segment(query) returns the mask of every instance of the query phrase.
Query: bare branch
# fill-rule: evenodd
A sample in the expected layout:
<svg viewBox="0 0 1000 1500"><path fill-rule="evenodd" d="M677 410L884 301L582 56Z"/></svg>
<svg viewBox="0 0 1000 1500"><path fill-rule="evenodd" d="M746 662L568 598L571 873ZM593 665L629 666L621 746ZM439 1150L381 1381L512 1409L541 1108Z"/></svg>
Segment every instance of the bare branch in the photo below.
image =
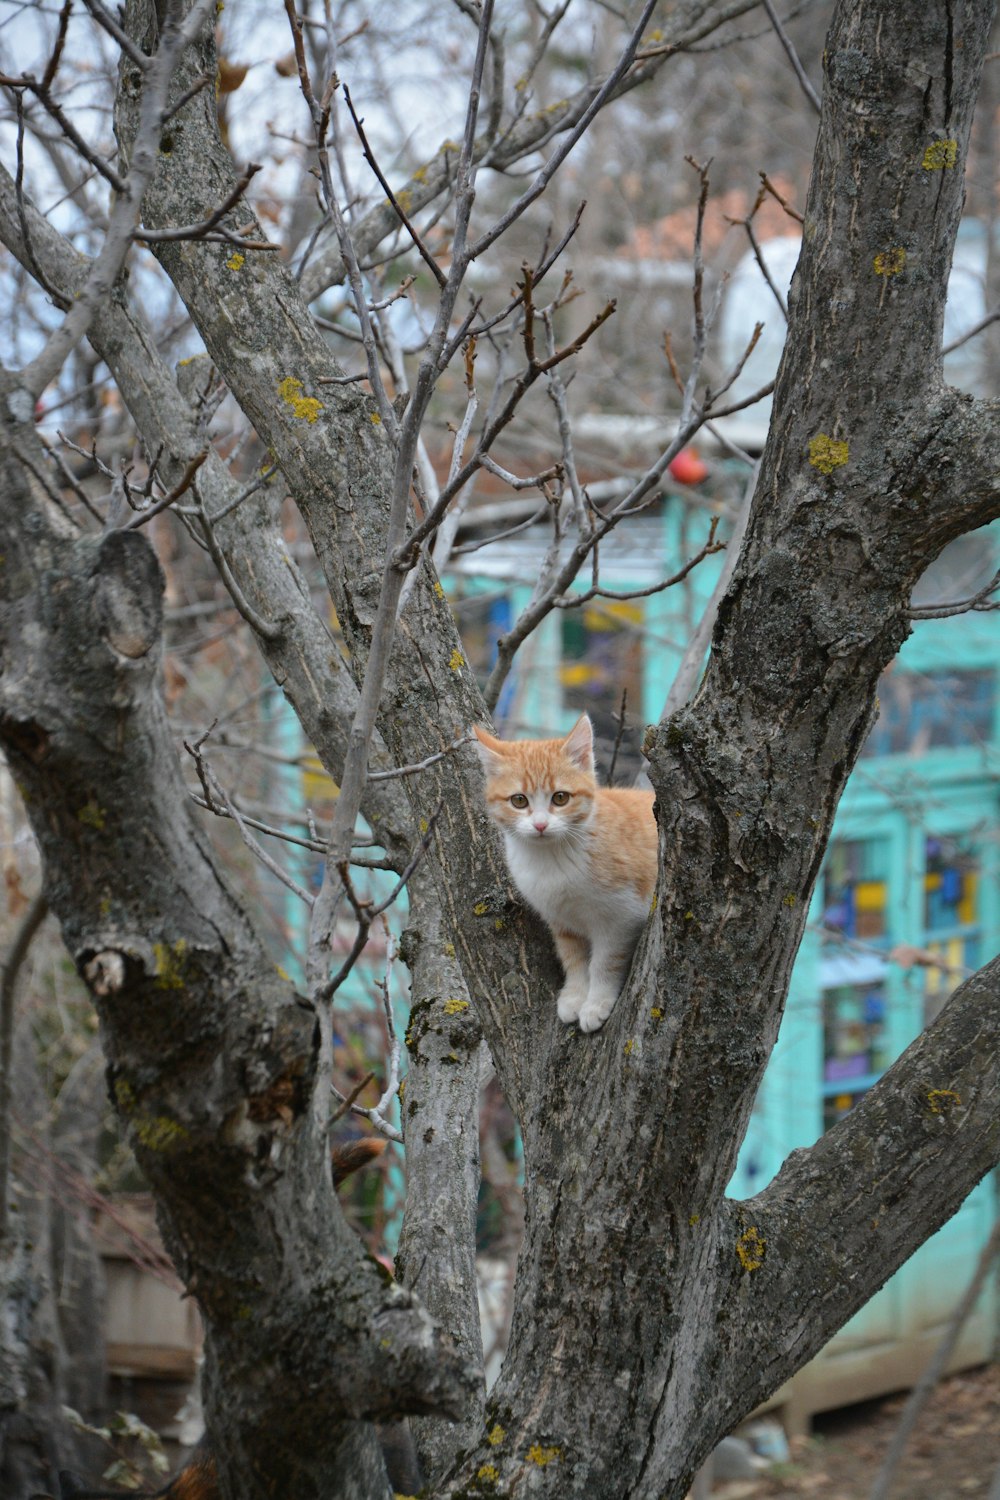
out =
<svg viewBox="0 0 1000 1500"><path fill-rule="evenodd" d="M739 553L747 523L759 471L759 460L746 483L739 511L726 547L726 558L712 594L688 643L666 698L659 722L664 722L675 712L689 702L701 673L721 601L727 591Z"/></svg>
<svg viewBox="0 0 1000 1500"><path fill-rule="evenodd" d="M180 480L167 494L146 509L133 515L120 529L125 530L132 530L140 527L175 503L191 486L198 471L208 457L209 449L205 448L190 459Z"/></svg>
<svg viewBox="0 0 1000 1500"><path fill-rule="evenodd" d="M907 612L910 619L930 619L943 618L971 611L990 611L1000 608L1000 603L996 602L990 603L986 602L1000 587L1000 571L998 571L987 585L972 596L964 600L951 603L943 603L911 607Z"/></svg>
<svg viewBox="0 0 1000 1500"><path fill-rule="evenodd" d="M260 163L250 162L236 184L216 210L204 220L193 224L163 229L136 229L132 236L138 241L150 244L195 239L212 238L211 232L242 198L251 180L261 169ZM231 232L226 232L223 237L228 241L249 248L264 249L277 251L281 247L260 241L252 242Z"/></svg>
<svg viewBox="0 0 1000 1500"><path fill-rule="evenodd" d="M418 762L389 770L379 771L370 771L368 777L369 781L383 781L413 775L444 759L465 744L471 743L474 737L470 735L463 735L456 739L443 750Z"/></svg>
<svg viewBox="0 0 1000 1500"><path fill-rule="evenodd" d="M788 57L803 93L817 114L821 113L821 102L799 59L794 47L775 10L772 0L762 0L763 6Z"/></svg>
<svg viewBox="0 0 1000 1500"><path fill-rule="evenodd" d="M253 836L247 822L233 801L224 790L207 760L202 753L201 746L207 735L195 743L184 741L184 747L194 760L211 810L217 811L213 803L217 800L237 825L244 842L253 855L283 884L309 906L313 905L315 898L295 881L263 848Z"/></svg>
<svg viewBox="0 0 1000 1500"><path fill-rule="evenodd" d="M24 160L23 155L24 127L23 90L16 90L15 95L17 118L16 160L15 190L18 215L24 249L32 273L57 307L63 310L68 308L69 302L61 295L44 274L36 259L29 231L23 189ZM63 12L68 12L69 0Z"/></svg>
<svg viewBox="0 0 1000 1500"><path fill-rule="evenodd" d="M434 258L424 244L418 232L406 214L379 166L365 134L362 121L357 115L352 103L349 90L345 84L344 89L345 102L361 143L364 156L409 235L415 247L441 288L445 287L447 279Z"/></svg>
<svg viewBox="0 0 1000 1500"><path fill-rule="evenodd" d="M109 293L124 263L143 195L156 167L158 142L172 74L180 56L199 31L212 5L212 0L197 0L182 23L169 18L162 30L160 45L146 74L141 105L140 123L133 147L129 174L125 180L115 177L118 196L113 205L103 246L92 264L83 292L70 308L60 328L50 337L43 350L21 373L21 384L36 398L61 369L67 358L87 331L97 307Z"/></svg>

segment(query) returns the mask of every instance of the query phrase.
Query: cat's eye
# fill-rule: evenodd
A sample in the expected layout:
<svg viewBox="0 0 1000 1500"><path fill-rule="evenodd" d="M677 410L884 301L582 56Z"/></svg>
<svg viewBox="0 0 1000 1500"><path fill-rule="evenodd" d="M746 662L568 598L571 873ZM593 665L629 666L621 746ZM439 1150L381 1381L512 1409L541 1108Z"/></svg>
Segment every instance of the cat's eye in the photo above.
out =
<svg viewBox="0 0 1000 1500"><path fill-rule="evenodd" d="M571 794L566 791L561 790L553 793L551 800L552 805L558 807L564 806L569 802Z"/></svg>
<svg viewBox="0 0 1000 1500"><path fill-rule="evenodd" d="M527 796L522 793L514 793L510 798L511 805L518 809L524 809L529 805Z"/></svg>

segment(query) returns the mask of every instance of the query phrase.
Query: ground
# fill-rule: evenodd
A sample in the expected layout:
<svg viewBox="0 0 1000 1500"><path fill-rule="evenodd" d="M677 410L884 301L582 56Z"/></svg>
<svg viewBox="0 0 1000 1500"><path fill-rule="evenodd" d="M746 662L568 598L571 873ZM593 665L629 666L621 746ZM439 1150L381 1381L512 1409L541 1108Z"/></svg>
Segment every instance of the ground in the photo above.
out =
<svg viewBox="0 0 1000 1500"><path fill-rule="evenodd" d="M945 1379L933 1393L904 1451L891 1492L891 1500L992 1500L991 1487L1000 1472L1000 1364L994 1364ZM907 1396L903 1393L820 1416L815 1420L813 1436L793 1441L791 1461L760 1480L720 1486L713 1492L715 1500L798 1500L802 1496L821 1500L866 1500L890 1444Z"/></svg>

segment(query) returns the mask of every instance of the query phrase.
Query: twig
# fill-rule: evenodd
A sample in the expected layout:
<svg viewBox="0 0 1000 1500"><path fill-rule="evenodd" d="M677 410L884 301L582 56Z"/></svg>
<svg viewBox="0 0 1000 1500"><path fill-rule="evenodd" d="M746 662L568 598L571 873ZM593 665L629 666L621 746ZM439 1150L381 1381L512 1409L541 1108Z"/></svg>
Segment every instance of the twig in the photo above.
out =
<svg viewBox="0 0 1000 1500"><path fill-rule="evenodd" d="M209 449L205 448L190 459L180 480L167 494L146 509L135 514L121 526L121 530L135 530L172 505L190 488L198 471L208 457Z"/></svg>
<svg viewBox="0 0 1000 1500"><path fill-rule="evenodd" d="M104 157L93 151L65 113L39 81L30 74L18 75L0 75L0 85L15 90L27 89L33 93L56 124L84 160L90 163L95 169L114 189L116 193L123 194L126 189L126 182Z"/></svg>
<svg viewBox="0 0 1000 1500"><path fill-rule="evenodd" d="M474 453L455 476L442 488L437 502L419 524L414 528L396 553L394 560L397 566L410 566L415 561L419 544L436 529L454 496L482 466L483 458L500 434L512 419L522 398L538 377L579 351L585 343L614 312L616 303L610 301L571 343L545 359L531 362L516 380L501 410L483 431Z"/></svg>
<svg viewBox="0 0 1000 1500"><path fill-rule="evenodd" d="M368 781L383 781L411 775L423 770L440 761L465 744L471 743L474 737L470 735L465 735L456 739L443 750L431 755L419 762L383 771L368 772Z"/></svg>
<svg viewBox="0 0 1000 1500"><path fill-rule="evenodd" d="M391 970L396 956L396 943L394 935L383 918L383 924L386 936L386 958L384 975L379 985L385 1020L389 1060L388 1073L385 1088L377 1104L370 1109L353 1104L354 1111L367 1117L379 1132L394 1141L401 1142L403 1138L401 1131L385 1119L385 1111L398 1094L399 1082L400 1046L396 1035L390 991Z"/></svg>
<svg viewBox="0 0 1000 1500"><path fill-rule="evenodd" d="M214 85L215 79L214 74L206 74L197 77L191 85L164 114L163 123L167 123L187 105L197 94L210 85Z"/></svg>
<svg viewBox="0 0 1000 1500"><path fill-rule="evenodd" d="M224 790L201 751L201 745L209 732L195 743L184 741L184 747L195 761L205 794L212 811L216 810L213 804L216 798L236 823L244 842L253 855L291 891L312 908L315 897L298 884L263 848L251 833L247 821Z"/></svg>
<svg viewBox="0 0 1000 1500"><path fill-rule="evenodd" d="M549 507L545 504L535 511L524 520L502 531L481 539L469 541L453 546L451 550L451 556L463 555L480 550L498 541L503 540L520 533L535 525L548 513Z"/></svg>
<svg viewBox="0 0 1000 1500"><path fill-rule="evenodd" d="M608 100L632 65L637 47L654 9L657 0L646 0L637 22L626 43L618 62L575 124L535 177L527 190L469 249L470 259L478 257L505 232L544 191L553 176L589 126L594 117ZM543 142L535 142L535 149L539 149ZM554 122L553 131L559 128L558 122Z"/></svg>
<svg viewBox="0 0 1000 1500"><path fill-rule="evenodd" d="M562 467L568 482L575 510L576 523L581 534L590 528L588 502L578 476L566 388L558 372L553 368L547 377L547 392L556 410L557 422L562 450ZM551 353L554 348L554 331L551 314L547 311L542 315L546 333L546 344Z"/></svg>
<svg viewBox="0 0 1000 1500"><path fill-rule="evenodd" d="M330 1000L349 975L367 942L371 926L395 901L408 882L424 856L432 838L442 807L440 803L428 821L428 825L417 848L389 895L377 906L359 901L354 891L346 860L340 863L338 870L343 890L354 911L358 926L351 950L335 976L320 987L315 994L316 1003L324 1003Z"/></svg>
<svg viewBox="0 0 1000 1500"><path fill-rule="evenodd" d="M804 216L789 204L771 181L765 172L761 171L759 175L763 186L779 204L790 218L799 224L804 225Z"/></svg>
<svg viewBox="0 0 1000 1500"><path fill-rule="evenodd" d="M563 472L562 465L556 463L538 474L520 477L503 468L488 456L484 454L481 460L481 467L491 474L500 479L516 492L531 489L540 489L544 491L548 480L561 478Z"/></svg>
<svg viewBox="0 0 1000 1500"><path fill-rule="evenodd" d="M40 354L20 373L20 384L36 399L62 368L70 354L87 332L98 306L109 293L120 272L129 247L143 195L157 165L159 136L173 72L180 57L200 31L213 0L197 0L182 22L169 18L162 29L160 45L146 74L141 103L139 125L133 145L129 173L124 181L114 174L120 186L110 214L107 232L101 250L93 261L80 296L74 300L59 328L50 336Z"/></svg>
<svg viewBox="0 0 1000 1500"><path fill-rule="evenodd" d="M972 596L964 600L951 603L944 602L925 606L915 606L906 611L910 619L932 619L949 617L969 611L991 611L1000 608L1000 603L994 602L988 604L984 602L1000 588L1000 570L994 574L989 584Z"/></svg>
<svg viewBox="0 0 1000 1500"><path fill-rule="evenodd" d="M48 455L58 466L66 483L93 518L103 525L104 518L73 474L57 447L50 444L42 437L43 444Z"/></svg>
<svg viewBox="0 0 1000 1500"><path fill-rule="evenodd" d="M209 523L212 527L227 516L241 504L268 484L277 471L277 465L269 465L264 471L218 510L210 516L205 513Z"/></svg>
<svg viewBox="0 0 1000 1500"><path fill-rule="evenodd" d="M595 598L604 598L614 601L625 601L652 596L680 583L707 557L726 549L726 544L716 541L715 536L718 524L718 517L712 517L709 536L705 544L674 574L658 583L634 590L618 591L605 588L596 584L582 593L564 596L553 601L555 608L566 610L580 607Z"/></svg>
<svg viewBox="0 0 1000 1500"><path fill-rule="evenodd" d="M390 437L396 439L399 429L398 419L386 392L379 365L377 342L368 309L362 276L352 239L337 200L332 178L327 137L334 88L337 84L336 73L331 73L328 85L321 100L316 99L306 59L302 33L302 23L295 9L294 0L284 0L284 7L290 24L300 85L313 124L325 209L333 225L347 273L367 361L369 382L378 407L381 421Z"/></svg>
<svg viewBox="0 0 1000 1500"><path fill-rule="evenodd" d="M1000 318L1000 309L995 309L966 332L942 348L942 357L946 356L976 336L990 326Z"/></svg>
<svg viewBox="0 0 1000 1500"><path fill-rule="evenodd" d="M608 775L608 784L612 785L618 756L625 730L626 720L627 688L623 690L619 714L616 716L617 728Z"/></svg>
<svg viewBox="0 0 1000 1500"><path fill-rule="evenodd" d="M745 485L739 512L726 548L726 558L712 594L688 643L668 693L660 719L661 724L690 700L699 677L714 627L721 601L727 591L741 547L759 471L759 459Z"/></svg>
<svg viewBox="0 0 1000 1500"><path fill-rule="evenodd" d="M354 719L330 836L331 849L326 864L322 888L313 909L307 966L310 994L318 995L327 989L326 973L337 912L344 895L343 876L351 836L367 781L368 762L378 708L383 691L407 569L397 559L406 533L407 510L421 426L438 376L438 364L468 260L466 249L468 223L474 197L473 157L481 81L494 0L483 0L477 52L469 94L462 150L460 154L451 267L430 338L402 424L393 417L390 432L397 440L382 581L363 682ZM357 312L368 319L362 302Z"/></svg>
<svg viewBox="0 0 1000 1500"><path fill-rule="evenodd" d="M796 77L803 92L817 114L821 113L821 102L800 61L793 45L778 17L771 0L761 0L777 36L789 59Z"/></svg>
<svg viewBox="0 0 1000 1500"><path fill-rule="evenodd" d="M325 853L327 846L325 842L317 839L301 837L270 825L255 817L243 812L242 816L247 826L295 846L304 848L316 853ZM196 805L222 818L232 818L232 814L228 806L221 806L203 796L199 796L194 790L190 790L189 794Z"/></svg>
<svg viewBox="0 0 1000 1500"><path fill-rule="evenodd" d="M788 314L786 302L773 278L764 258L761 246L754 231L752 221L764 198L765 190L762 186L748 215L742 219L727 217L729 222L735 226L742 226L747 234L756 262L786 321Z"/></svg>
<svg viewBox="0 0 1000 1500"><path fill-rule="evenodd" d="M140 49L122 26L120 26L99 0L84 0L87 9L95 20L115 41L129 59L143 72L149 69L152 59Z"/></svg>
<svg viewBox="0 0 1000 1500"><path fill-rule="evenodd" d="M23 91L17 89L15 96L17 120L15 194L23 245L32 273L57 307L65 311L70 305L69 301L58 291L44 274L37 262L32 244L28 226L23 189L24 159L23 155L24 125Z"/></svg>
<svg viewBox="0 0 1000 1500"><path fill-rule="evenodd" d="M72 10L73 0L65 0L59 18L57 37L51 55L41 82L42 89L49 90L56 76L64 48L70 15Z"/></svg>
<svg viewBox="0 0 1000 1500"><path fill-rule="evenodd" d="M345 102L362 146L363 153L377 179L385 192L389 202L407 231L416 249L432 273L440 288L444 288L447 278L425 245L416 229L408 217L379 166L365 134L362 121L357 115L352 103L349 90L345 84L343 89Z"/></svg>
<svg viewBox="0 0 1000 1500"><path fill-rule="evenodd" d="M576 233L586 207L586 200L582 200L569 227L554 248L544 256L534 268L532 274L533 284L536 288L558 260ZM472 336L477 338L506 321L522 302L523 294L520 290L504 308L470 330ZM445 353L450 357L457 345L454 338ZM559 295L562 296L567 280L572 278L572 271L568 271L564 280L564 286Z"/></svg>
<svg viewBox="0 0 1000 1500"><path fill-rule="evenodd" d="M32 1158L36 1175L54 1199L65 1202L66 1197L74 1199L87 1210L88 1221L92 1220L94 1210L109 1219L122 1233L128 1258L138 1267L171 1288L175 1294L184 1290L172 1263L164 1252L143 1236L114 1202L95 1188L84 1175L70 1167L33 1131L19 1125L17 1132L21 1149Z"/></svg>
<svg viewBox="0 0 1000 1500"><path fill-rule="evenodd" d="M763 323L757 321L743 353L725 381L719 388L706 393L706 405L710 405L729 390L739 377L746 363L757 344L764 327Z"/></svg>
<svg viewBox="0 0 1000 1500"><path fill-rule="evenodd" d="M331 1084L331 1088L339 1102L339 1108L331 1114L329 1123L331 1126L349 1110L366 1087L374 1078L374 1073L369 1071L348 1095L344 1096Z"/></svg>
<svg viewBox="0 0 1000 1500"><path fill-rule="evenodd" d="M259 163L249 162L244 172L224 200L205 220L183 226L159 229L145 229L141 227L133 231L133 238L140 242L152 244L195 239L211 238L210 233L238 203L252 179L262 169ZM251 248L265 248L269 250L279 250L280 246L250 241L231 232L226 232L224 238L230 242Z"/></svg>
<svg viewBox="0 0 1000 1500"><path fill-rule="evenodd" d="M284 626L277 622L268 621L256 611L246 598L231 569L215 536L213 527L198 497L197 516L200 521L203 539L236 608L257 635L266 640L277 640L284 634Z"/></svg>

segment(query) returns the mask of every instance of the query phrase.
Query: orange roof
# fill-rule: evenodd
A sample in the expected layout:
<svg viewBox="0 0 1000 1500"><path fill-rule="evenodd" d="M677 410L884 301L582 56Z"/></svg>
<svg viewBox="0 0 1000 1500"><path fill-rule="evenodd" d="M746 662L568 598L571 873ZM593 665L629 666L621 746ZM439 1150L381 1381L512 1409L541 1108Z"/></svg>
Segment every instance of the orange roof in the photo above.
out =
<svg viewBox="0 0 1000 1500"><path fill-rule="evenodd" d="M697 217L697 205L692 204L648 225L638 225L616 254L631 260L687 260L692 254ZM729 221L746 219L753 205L757 193L746 189L734 188L709 198L706 207L702 238L703 254L710 255L717 253L728 235L741 233ZM771 194L767 192L753 218L753 227L758 240L763 241L800 232L798 224L781 206ZM798 208L795 186L788 178L777 176L772 179L776 189L794 207Z"/></svg>

